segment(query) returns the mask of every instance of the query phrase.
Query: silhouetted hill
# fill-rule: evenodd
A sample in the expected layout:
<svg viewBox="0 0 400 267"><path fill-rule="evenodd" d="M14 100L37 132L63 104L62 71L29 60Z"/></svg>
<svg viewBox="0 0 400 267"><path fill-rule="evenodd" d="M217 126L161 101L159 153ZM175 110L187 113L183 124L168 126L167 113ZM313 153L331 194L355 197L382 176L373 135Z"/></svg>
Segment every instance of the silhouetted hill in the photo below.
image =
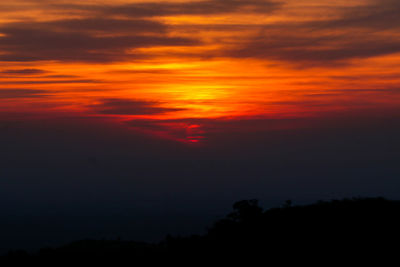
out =
<svg viewBox="0 0 400 267"><path fill-rule="evenodd" d="M227 261L264 259L264 261L297 262L305 260L319 262L323 267L327 264L351 258L358 261L375 260L382 256L381 261L391 255L395 255L398 251L400 202L388 200L381 198L354 199L334 200L329 202L321 201L312 205L300 206L292 206L289 200L282 207L270 209L265 211L259 206L257 200L246 200L235 203L232 212L209 228L206 234L202 236L180 237L167 236L164 241L157 244L116 240L86 240L75 242L63 247L42 249L38 253L31 255L23 251L14 251L0 258L4 262L58 262L63 263L72 262L109 263L129 262L150 264L179 263L185 263L189 266L207 262L217 258Z"/></svg>

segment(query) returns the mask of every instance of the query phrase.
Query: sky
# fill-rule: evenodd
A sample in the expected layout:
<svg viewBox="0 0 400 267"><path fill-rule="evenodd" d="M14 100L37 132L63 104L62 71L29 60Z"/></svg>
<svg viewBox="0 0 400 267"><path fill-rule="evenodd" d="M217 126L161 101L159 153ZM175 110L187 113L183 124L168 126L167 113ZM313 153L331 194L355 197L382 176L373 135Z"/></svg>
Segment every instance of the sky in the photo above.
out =
<svg viewBox="0 0 400 267"><path fill-rule="evenodd" d="M15 0L0 2L0 206L3 218L0 233L5 241L0 244L0 250L23 244L28 247L62 243L74 238L123 235L130 238L156 240L168 232L185 233L199 232L217 216L224 215L234 201L246 198L260 198L265 206L278 205L288 198L303 203L324 199L359 196L382 196L399 199L400 118L400 2L396 0L247 0L151 1L119 0L111 1L99 0Z"/></svg>

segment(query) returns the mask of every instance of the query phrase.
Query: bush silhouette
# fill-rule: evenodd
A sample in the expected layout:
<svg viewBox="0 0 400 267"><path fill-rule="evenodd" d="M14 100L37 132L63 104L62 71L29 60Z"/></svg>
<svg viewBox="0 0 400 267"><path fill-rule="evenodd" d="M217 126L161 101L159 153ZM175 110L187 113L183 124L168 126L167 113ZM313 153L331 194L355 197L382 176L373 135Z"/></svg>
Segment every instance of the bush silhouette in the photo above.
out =
<svg viewBox="0 0 400 267"><path fill-rule="evenodd" d="M189 266L214 259L221 259L225 261L248 260L253 259L286 262L297 262L301 260L318 261L320 265L349 258L358 259L373 259L371 257L397 255L399 234L400 202L387 200L382 198L355 198L349 199L326 201L320 201L312 205L300 206L293 206L291 202L286 202L282 207L270 209L264 211L255 199L236 202L233 206L233 211L224 218L214 223L208 230L206 234L201 236L179 237L168 236L161 242L157 244L117 240L86 240L75 242L63 247L43 249L36 254L30 255L22 251L14 251L0 258L0 262L72 262L109 263L114 265L117 263L130 262L147 264L183 263Z"/></svg>

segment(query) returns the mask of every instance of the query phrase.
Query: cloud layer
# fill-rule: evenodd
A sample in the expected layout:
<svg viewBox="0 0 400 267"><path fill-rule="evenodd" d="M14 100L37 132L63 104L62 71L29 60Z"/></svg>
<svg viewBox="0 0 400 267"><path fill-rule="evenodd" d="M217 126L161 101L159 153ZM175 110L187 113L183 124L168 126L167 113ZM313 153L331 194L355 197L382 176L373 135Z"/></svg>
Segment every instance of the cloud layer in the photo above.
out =
<svg viewBox="0 0 400 267"><path fill-rule="evenodd" d="M298 14L311 12L312 17L287 15L294 2L288 1L253 0L249 1L233 0L205 0L207 1L169 2L145 2L139 3L131 2L109 5L66 3L57 4L45 2L35 7L56 12L62 9L71 14L70 18L53 19L46 21L24 21L0 24L0 61L31 61L44 60L98 62L125 61L156 56L151 54L140 52L137 48L168 47L182 46L188 48L173 55L243 58L289 62L295 65L331 65L347 63L352 60L394 54L399 52L400 43L399 30L399 17L400 7L398 1L392 0L361 2L354 1L354 6L327 6L324 11L334 14L323 19L318 16L317 9L306 5L298 10ZM235 29L231 24L209 21L207 31L193 23L191 33L187 34L187 26L191 25L190 21L185 25L171 25L160 18L178 16L200 16L204 20L217 16L230 16L234 19L249 15L286 16L287 20L280 20L262 23L258 23L258 33L249 35L244 32L254 28L254 21L240 22ZM214 46L216 41L223 47L203 55L195 51L189 52L191 46ZM232 34L237 31L236 37L211 39L205 37L215 30Z"/></svg>
<svg viewBox="0 0 400 267"><path fill-rule="evenodd" d="M153 115L179 111L184 110L177 108L171 108L161 107L161 103L153 101L144 101L124 99L119 99L113 98L115 99L102 99L100 104L92 105L89 106L97 112L97 113L109 115Z"/></svg>
<svg viewBox="0 0 400 267"><path fill-rule="evenodd" d="M0 89L0 99L9 99L28 98L33 98L46 96L48 92L43 90L22 89L21 89Z"/></svg>
<svg viewBox="0 0 400 267"><path fill-rule="evenodd" d="M109 20L93 18L92 19L72 20L59 21L48 23L14 23L0 26L0 32L5 35L1 38L0 49L6 52L0 56L1 61L33 61L44 60L97 62L124 61L134 58L140 58L144 56L131 51L137 48L160 46L191 46L198 42L189 38L177 37L169 37L164 35L165 28L162 24L158 23L141 20Z"/></svg>

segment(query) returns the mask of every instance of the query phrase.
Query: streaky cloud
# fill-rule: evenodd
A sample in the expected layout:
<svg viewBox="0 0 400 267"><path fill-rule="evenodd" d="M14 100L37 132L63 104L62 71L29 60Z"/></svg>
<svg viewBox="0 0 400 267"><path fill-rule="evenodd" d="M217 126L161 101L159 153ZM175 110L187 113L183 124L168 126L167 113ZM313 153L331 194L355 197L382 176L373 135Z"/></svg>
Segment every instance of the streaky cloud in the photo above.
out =
<svg viewBox="0 0 400 267"><path fill-rule="evenodd" d="M174 108L162 107L162 103L154 101L133 100L129 99L110 98L106 99L101 99L99 104L89 105L88 107L93 109L96 113L110 115L151 115L162 114L170 112L175 112L185 110L180 108Z"/></svg>

